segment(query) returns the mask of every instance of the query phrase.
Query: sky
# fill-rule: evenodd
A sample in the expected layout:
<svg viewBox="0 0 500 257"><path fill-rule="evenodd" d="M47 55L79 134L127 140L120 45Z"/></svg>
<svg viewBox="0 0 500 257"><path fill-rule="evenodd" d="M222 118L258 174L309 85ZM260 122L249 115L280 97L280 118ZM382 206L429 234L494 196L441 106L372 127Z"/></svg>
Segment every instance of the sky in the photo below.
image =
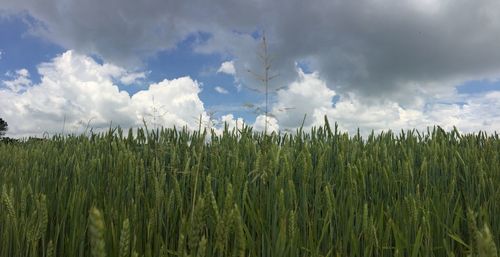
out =
<svg viewBox="0 0 500 257"><path fill-rule="evenodd" d="M225 122L231 127L247 124L262 132L266 126L264 85L259 79L264 73L262 37L265 34L270 66L269 97L267 131L293 131L302 125L306 128L323 125L325 116L345 131L363 133L417 129L421 130L438 125L449 131L455 126L463 133L500 131L500 2L496 0L357 0L314 0L310 1L288 0L190 0L186 1L166 0L45 0L0 0L0 116L10 124L7 136L20 137L71 133L75 134L117 126L124 128L142 127L145 123L150 127L187 127L194 130L201 126L219 129Z"/></svg>

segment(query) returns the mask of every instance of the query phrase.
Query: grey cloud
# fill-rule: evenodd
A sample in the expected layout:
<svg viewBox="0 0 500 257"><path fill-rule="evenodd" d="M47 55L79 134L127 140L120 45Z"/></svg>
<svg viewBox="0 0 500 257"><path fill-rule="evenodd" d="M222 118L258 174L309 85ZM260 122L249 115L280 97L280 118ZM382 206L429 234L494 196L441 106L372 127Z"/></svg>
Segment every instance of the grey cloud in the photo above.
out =
<svg viewBox="0 0 500 257"><path fill-rule="evenodd" d="M405 101L412 97L409 93L417 87L430 88L440 85L444 87L467 80L500 77L500 2L493 0L470 1L466 0L411 0L407 1L391 0L361 0L357 1L339 0L317 0L313 1L285 0L266 1L262 0L165 1L157 0L137 1L99 0L79 1L49 0L45 1L25 0L14 1L0 0L5 9L20 11L24 10L42 22L43 26L35 26L36 32L64 46L81 52L98 54L107 60L124 65L136 65L144 58L164 49L169 49L192 33L203 32L209 33L211 37L197 46L196 51L203 53L219 52L234 57L236 70L242 82L250 86L258 83L246 73L246 69L259 70L257 55L258 40L248 34L254 31L265 29L269 38L271 52L275 58L274 64L275 72L281 75L272 83L277 86L286 84L296 78L294 63L304 59L327 80L329 85L341 93L351 91L366 97L370 96L396 98Z"/></svg>
<svg viewBox="0 0 500 257"><path fill-rule="evenodd" d="M174 47L176 43L184 38L190 33L196 30L195 26L190 25L189 17L182 16L184 6L180 6L179 1L120 1L116 0L106 1L93 0L89 1L62 1L57 0L41 1L24 0L16 1L0 0L3 6L14 11L25 11L42 23L32 23L32 32L55 42L67 48L76 50L83 53L98 54L106 60L131 67L139 64L141 59L162 50Z"/></svg>

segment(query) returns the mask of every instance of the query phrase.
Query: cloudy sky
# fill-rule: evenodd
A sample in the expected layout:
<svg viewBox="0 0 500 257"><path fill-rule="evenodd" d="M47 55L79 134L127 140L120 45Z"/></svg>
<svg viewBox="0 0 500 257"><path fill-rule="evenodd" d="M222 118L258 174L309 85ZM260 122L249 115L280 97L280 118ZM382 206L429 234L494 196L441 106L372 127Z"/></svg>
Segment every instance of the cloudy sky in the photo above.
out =
<svg viewBox="0 0 500 257"><path fill-rule="evenodd" d="M487 131L500 131L500 2L496 0L360 0L356 1L342 0L191 0L187 1L167 0L44 0L0 0L0 116L9 123L9 137L62 133L80 133L89 128L97 129L117 125L127 128L141 126L144 120L150 126L185 126L197 129L201 114L204 126L216 126L222 123L253 125L256 130L263 130L265 122L263 86L253 74L263 74L261 37L265 31L269 53L272 60L271 75L278 75L270 81L269 130L293 130L300 126L306 113L305 127L321 125L325 115L343 129L352 132L359 127L362 132L418 128L439 125L447 129L457 126L462 132Z"/></svg>

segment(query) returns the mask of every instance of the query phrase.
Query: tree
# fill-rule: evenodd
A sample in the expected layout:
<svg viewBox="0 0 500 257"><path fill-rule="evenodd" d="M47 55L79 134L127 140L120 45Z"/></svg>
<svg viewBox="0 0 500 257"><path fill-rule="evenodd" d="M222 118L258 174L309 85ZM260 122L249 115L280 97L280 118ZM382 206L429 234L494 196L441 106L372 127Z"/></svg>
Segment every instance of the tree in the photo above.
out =
<svg viewBox="0 0 500 257"><path fill-rule="evenodd" d="M0 120L0 137L3 137L4 136L8 129L8 125L6 121L4 121L1 117Z"/></svg>

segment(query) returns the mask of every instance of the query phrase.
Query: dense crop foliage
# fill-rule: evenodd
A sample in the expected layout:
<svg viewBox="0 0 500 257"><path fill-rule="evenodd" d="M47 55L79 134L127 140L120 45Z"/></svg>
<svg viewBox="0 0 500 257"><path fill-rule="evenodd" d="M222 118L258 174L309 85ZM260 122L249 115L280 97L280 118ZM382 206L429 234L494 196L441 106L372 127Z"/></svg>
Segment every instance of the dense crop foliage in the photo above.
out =
<svg viewBox="0 0 500 257"><path fill-rule="evenodd" d="M93 136L65 137L19 143L0 144L0 257L26 256L121 256L269 256L453 256L496 256L500 229L500 139L498 135L461 135L455 131L445 132L439 128L423 133L410 131L396 135L390 132L365 138L339 133L327 124L304 134L266 136L254 133L248 128L241 131L226 131L220 136L169 129L155 131L139 130L126 136L119 130Z"/></svg>

